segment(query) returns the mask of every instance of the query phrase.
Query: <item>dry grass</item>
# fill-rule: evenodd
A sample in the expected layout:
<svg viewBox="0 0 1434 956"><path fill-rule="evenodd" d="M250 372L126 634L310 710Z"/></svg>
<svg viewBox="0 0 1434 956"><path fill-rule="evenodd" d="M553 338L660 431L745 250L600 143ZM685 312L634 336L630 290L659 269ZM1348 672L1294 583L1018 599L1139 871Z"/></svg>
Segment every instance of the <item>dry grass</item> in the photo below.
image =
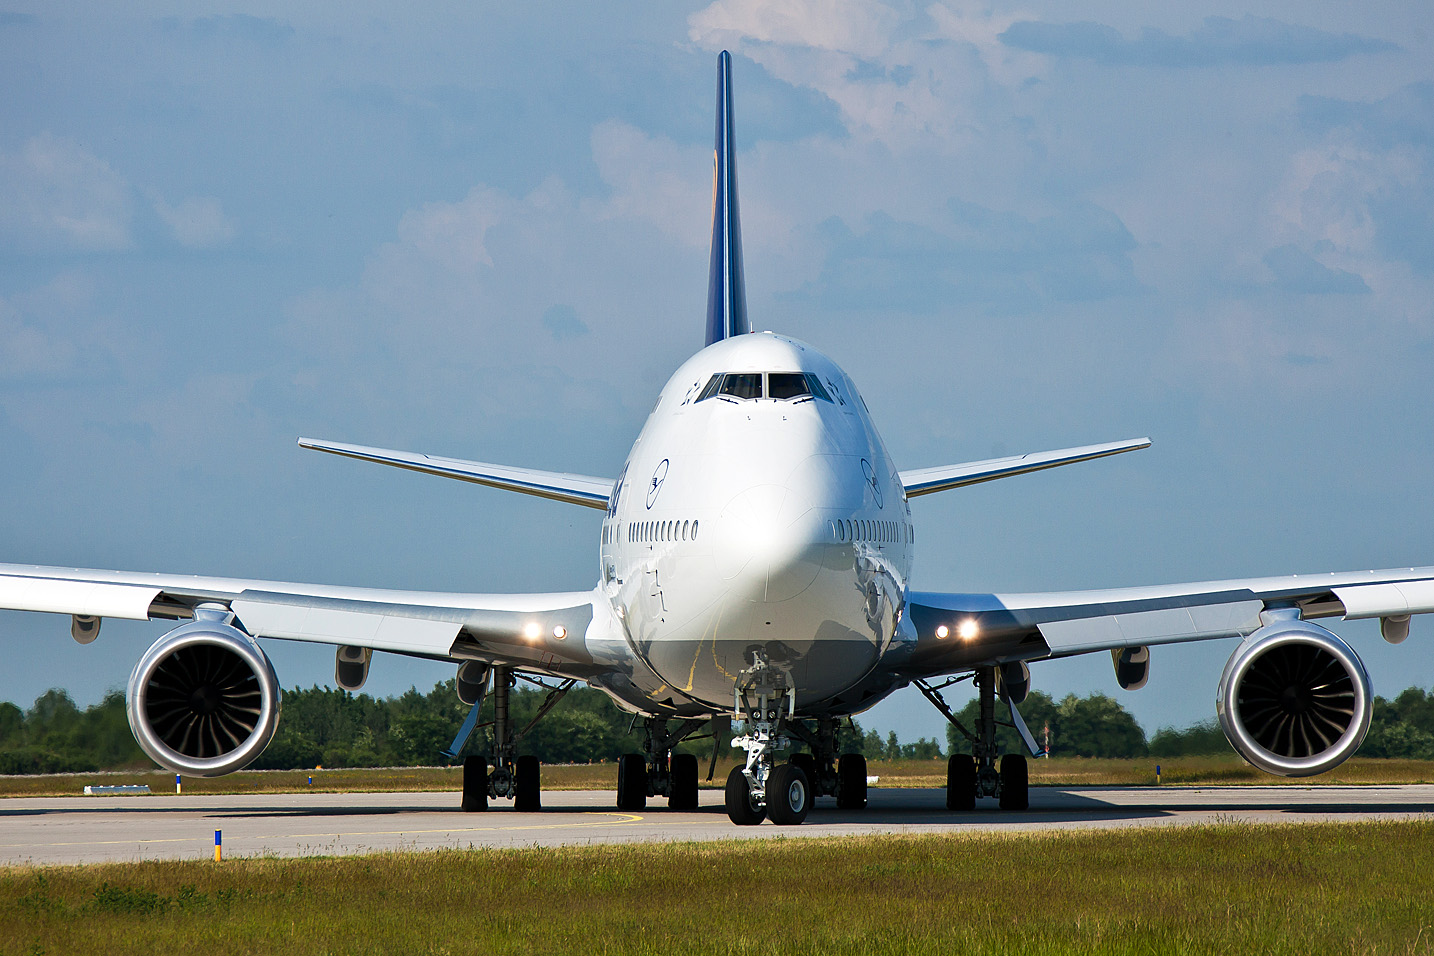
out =
<svg viewBox="0 0 1434 956"><path fill-rule="evenodd" d="M1269 826L1244 825L1038 834L805 839L507 850L476 849L342 858L270 859L0 869L0 955L79 952L332 953L696 953L735 954L834 953L1429 953L1434 906L1434 824L1404 822Z"/></svg>
<svg viewBox="0 0 1434 956"><path fill-rule="evenodd" d="M1162 765L1162 784L1210 785L1215 784L1303 785L1318 784L1409 784L1434 782L1434 761L1354 758L1329 773L1311 778L1283 778L1270 776L1249 766L1232 754L1227 756L1128 760L1073 758L1034 760L1030 762L1030 783L1039 786L1154 785L1156 764ZM429 767L278 771L245 771L214 779L184 778L184 793L222 794L313 791L318 792L397 792L461 790L462 770L458 767ZM148 784L154 793L173 792L174 777L171 773L140 771L32 776L0 776L0 797L79 795L87 784ZM876 787L945 787L946 760L871 761L868 772L877 777ZM616 789L616 764L544 765L543 789L560 790ZM702 785L720 788L734 762L720 759L712 784L705 781L707 762L701 762Z"/></svg>

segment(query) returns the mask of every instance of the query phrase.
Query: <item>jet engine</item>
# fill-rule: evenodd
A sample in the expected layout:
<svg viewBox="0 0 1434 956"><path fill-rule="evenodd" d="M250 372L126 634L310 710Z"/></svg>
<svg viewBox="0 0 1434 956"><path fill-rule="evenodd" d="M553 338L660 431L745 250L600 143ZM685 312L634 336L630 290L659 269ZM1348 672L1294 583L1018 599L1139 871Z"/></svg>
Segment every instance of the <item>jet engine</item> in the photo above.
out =
<svg viewBox="0 0 1434 956"><path fill-rule="evenodd" d="M218 776L244 768L264 750L275 733L280 707L280 689L272 665L252 636L224 621L199 619L169 631L144 653L131 675L127 689L127 716L136 740L150 757L166 768L193 776Z"/></svg>
<svg viewBox="0 0 1434 956"><path fill-rule="evenodd" d="M1223 731L1234 748L1253 765L1271 774L1291 777L1316 775L1337 767L1360 747L1371 724L1372 692L1367 672L1355 652L1336 635L1312 623L1291 619L1269 623L1249 636L1228 660L1220 681L1216 708Z"/></svg>

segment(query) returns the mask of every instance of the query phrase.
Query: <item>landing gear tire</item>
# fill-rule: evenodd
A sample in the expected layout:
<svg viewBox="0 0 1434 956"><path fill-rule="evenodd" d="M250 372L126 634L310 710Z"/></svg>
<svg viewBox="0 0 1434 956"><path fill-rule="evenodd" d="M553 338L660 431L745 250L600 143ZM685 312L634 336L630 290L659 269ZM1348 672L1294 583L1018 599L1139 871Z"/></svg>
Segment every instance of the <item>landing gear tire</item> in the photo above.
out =
<svg viewBox="0 0 1434 956"><path fill-rule="evenodd" d="M521 812L533 812L541 809L540 764L539 759L531 754L517 757L515 772L514 810Z"/></svg>
<svg viewBox="0 0 1434 956"><path fill-rule="evenodd" d="M816 759L812 754L804 752L793 753L789 759L789 763L800 768L806 774L808 781L814 783L817 779L816 766Z"/></svg>
<svg viewBox="0 0 1434 956"><path fill-rule="evenodd" d="M461 808L462 812L479 812L488 810L488 767L486 758L470 756L465 758L463 766L463 784Z"/></svg>
<svg viewBox="0 0 1434 956"><path fill-rule="evenodd" d="M810 781L799 765L789 763L775 767L767 779L767 810L773 823L781 825L796 825L803 822L811 806L812 800L812 789Z"/></svg>
<svg viewBox="0 0 1434 956"><path fill-rule="evenodd" d="M845 754L838 759L838 776L837 803L838 809L849 810L864 809L867 804L867 767L866 758L859 754Z"/></svg>
<svg viewBox="0 0 1434 956"><path fill-rule="evenodd" d="M728 777L725 789L725 805L730 820L736 825L759 825L766 816L766 809L753 803L750 787L742 767L734 767Z"/></svg>
<svg viewBox="0 0 1434 956"><path fill-rule="evenodd" d="M637 754L624 754L618 760L617 809L625 811L640 811L645 809L647 794L646 762L644 756Z"/></svg>
<svg viewBox="0 0 1434 956"><path fill-rule="evenodd" d="M946 805L948 810L959 811L975 810L977 776L975 760L970 754L955 754L950 757L948 765Z"/></svg>
<svg viewBox="0 0 1434 956"><path fill-rule="evenodd" d="M999 800L999 805L1002 810L1026 810L1029 806L1028 765L1025 757L1020 755L1007 755L1001 758L1000 767L1001 789Z"/></svg>
<svg viewBox="0 0 1434 956"><path fill-rule="evenodd" d="M699 798L698 791L698 758L693 754L675 754L670 757L669 786L669 809L680 811L693 811L698 809Z"/></svg>

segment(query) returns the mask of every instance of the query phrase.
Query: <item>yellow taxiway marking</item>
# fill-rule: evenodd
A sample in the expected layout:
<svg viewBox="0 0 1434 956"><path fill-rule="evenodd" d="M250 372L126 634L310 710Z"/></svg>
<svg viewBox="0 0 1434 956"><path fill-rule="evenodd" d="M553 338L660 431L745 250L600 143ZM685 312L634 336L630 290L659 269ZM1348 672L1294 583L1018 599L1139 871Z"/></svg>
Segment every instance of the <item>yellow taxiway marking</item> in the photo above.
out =
<svg viewBox="0 0 1434 956"><path fill-rule="evenodd" d="M644 817L636 814L605 811L583 811L584 815L598 815L618 818L613 820L573 823L556 823L512 826L462 827L365 831L329 831L317 833L297 833L271 834L252 837L235 837L247 843L266 840L330 837L342 837L420 834L572 829L617 825L630 825L644 821ZM0 844L0 849L20 849L32 847L56 847L211 842L212 834L201 837L165 838L151 838L139 837L120 840L95 841L39 842L12 844Z"/></svg>

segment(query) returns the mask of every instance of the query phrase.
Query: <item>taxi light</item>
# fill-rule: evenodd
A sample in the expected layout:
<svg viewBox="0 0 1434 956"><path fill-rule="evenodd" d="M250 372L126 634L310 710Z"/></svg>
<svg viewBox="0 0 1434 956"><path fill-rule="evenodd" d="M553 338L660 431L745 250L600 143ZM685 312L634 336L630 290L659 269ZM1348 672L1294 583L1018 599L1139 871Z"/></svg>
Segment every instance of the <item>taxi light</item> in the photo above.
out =
<svg viewBox="0 0 1434 956"><path fill-rule="evenodd" d="M949 636L950 630L948 626L944 624L940 624L936 629L935 633L937 638L944 640Z"/></svg>
<svg viewBox="0 0 1434 956"><path fill-rule="evenodd" d="M523 626L522 634L524 638L531 641L537 639L541 632L539 625L534 622L530 622Z"/></svg>
<svg viewBox="0 0 1434 956"><path fill-rule="evenodd" d="M557 639L561 640L566 638L567 634L567 630L563 625L558 625L553 628L553 636Z"/></svg>
<svg viewBox="0 0 1434 956"><path fill-rule="evenodd" d="M958 628L958 636L963 640L971 640L977 637L979 630L978 622L973 618L968 618L961 623Z"/></svg>

